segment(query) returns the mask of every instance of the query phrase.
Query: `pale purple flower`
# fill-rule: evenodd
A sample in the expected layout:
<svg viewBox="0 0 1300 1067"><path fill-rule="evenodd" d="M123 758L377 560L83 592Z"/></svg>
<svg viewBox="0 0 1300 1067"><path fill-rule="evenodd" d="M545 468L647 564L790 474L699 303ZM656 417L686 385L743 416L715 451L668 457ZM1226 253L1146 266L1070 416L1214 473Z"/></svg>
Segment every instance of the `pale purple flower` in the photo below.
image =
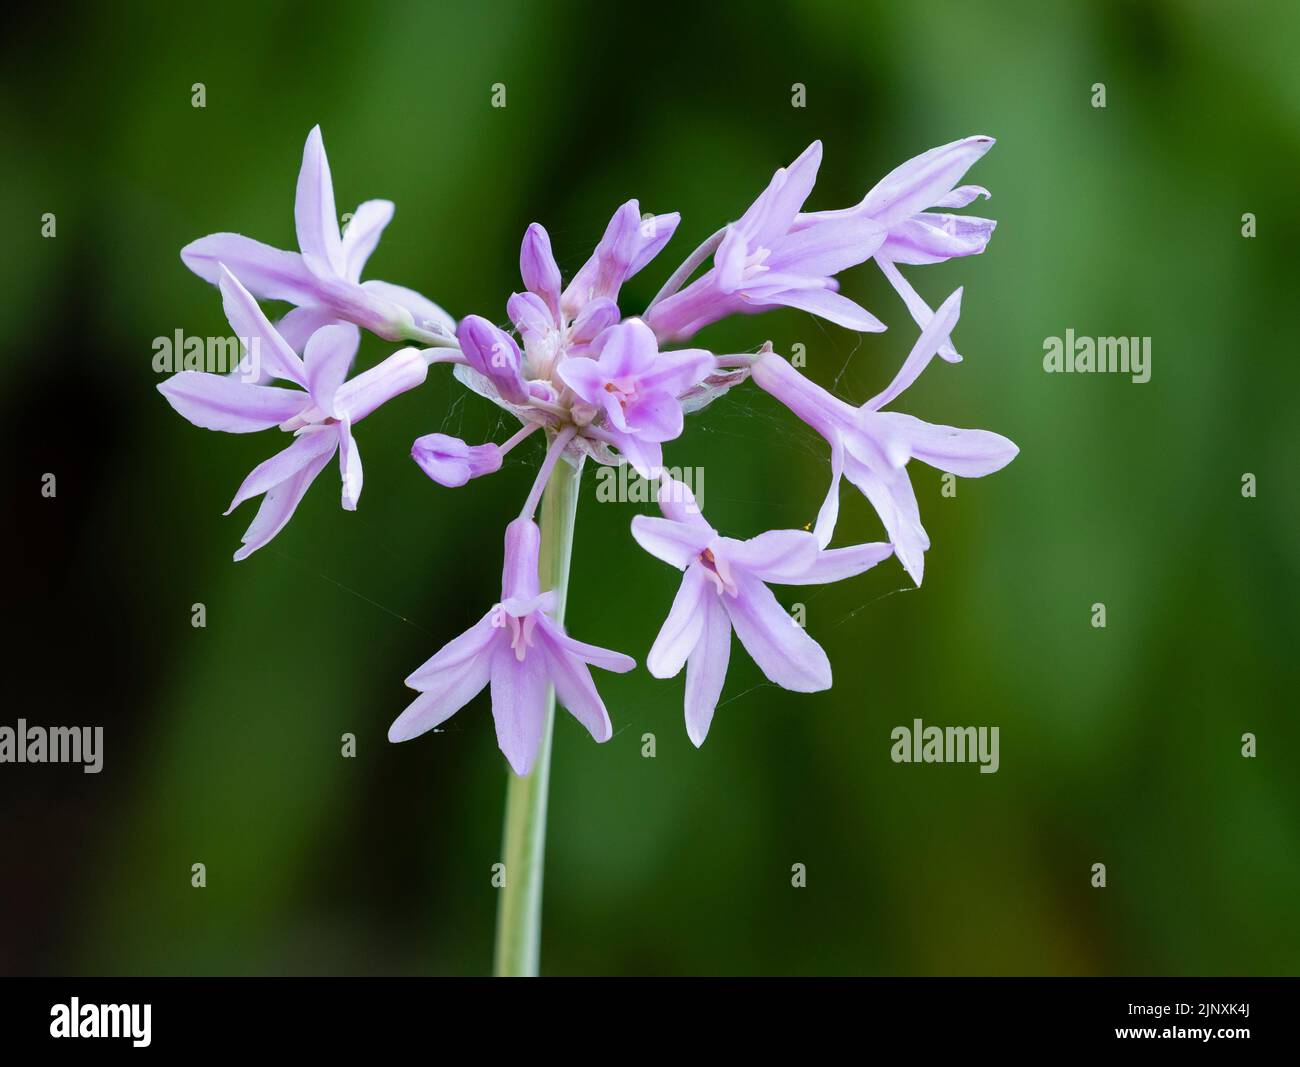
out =
<svg viewBox="0 0 1300 1067"><path fill-rule="evenodd" d="M222 264L218 282L229 322L247 352L255 343L263 370L297 388L283 388L241 380L237 377L188 371L176 373L157 387L176 411L196 426L233 433L249 433L277 426L295 435L289 446L254 469L239 488L226 514L248 498L266 495L234 558L239 561L270 541L288 521L313 480L338 451L342 481L342 507L354 511L362 488L363 466L350 428L385 401L422 383L427 375L427 360L414 348L403 349L348 381L347 374L360 340L356 326L339 324L322 327L309 336L301 359L261 311L254 297Z"/></svg>
<svg viewBox="0 0 1300 1067"><path fill-rule="evenodd" d="M501 599L471 628L455 638L405 680L421 694L393 723L388 732L389 741L407 741L441 724L489 685L499 746L515 773L523 776L531 770L545 725L547 688L553 684L557 699L600 743L612 737L611 720L590 676L589 664L620 673L633 669L636 661L617 652L576 641L549 614L556 604L554 591L540 592L538 578L540 530L530 518L520 518L507 525Z"/></svg>
<svg viewBox="0 0 1300 1067"><path fill-rule="evenodd" d="M794 231L824 231L832 227L868 223L878 226L885 234L884 242L873 253L877 264L903 300L918 327L924 328L934 313L899 272L895 264L929 264L983 252L996 226L995 220L933 211L929 208L963 208L979 197L990 198L988 190L976 185L956 186L965 174L995 143L992 137L976 135L931 149L900 165L878 182L857 206L841 210L800 214L792 227ZM946 338L937 353L948 362L960 361L960 356Z"/></svg>
<svg viewBox="0 0 1300 1067"><path fill-rule="evenodd" d="M558 377L594 412L604 412L606 437L644 478L662 466L662 443L679 437L683 427L683 413L679 398L700 383L715 367L714 355L701 349L660 352L654 333L642 320L633 318L605 330L593 341L588 358L568 358L558 368Z"/></svg>
<svg viewBox="0 0 1300 1067"><path fill-rule="evenodd" d="M688 486L664 477L658 496L664 518L638 515L632 521L632 535L647 552L685 572L676 598L647 658L647 668L656 678L674 677L686 664L685 719L689 738L698 747L705 739L725 680L733 630L768 680L795 692L815 692L831 687L832 671L824 651L776 600L766 583L786 585L822 584L858 575L892 554L891 546L882 542L826 551L811 532L775 529L744 541L721 536L703 517Z"/></svg>
<svg viewBox="0 0 1300 1067"><path fill-rule="evenodd" d="M756 359L751 370L754 383L774 396L827 441L831 448L832 484L817 519L816 534L821 544L827 544L836 523L840 480L845 476L864 493L881 518L899 560L918 586L922 582L925 552L930 542L920 518L918 505L905 465L913 458L961 477L979 477L1001 469L1017 455L1018 447L1005 437L989 431L930 424L905 414L879 410L903 392L925 368L959 318L961 290L956 290L932 317L889 387L860 407L852 406L804 377L784 359L770 351Z"/></svg>
<svg viewBox="0 0 1300 1067"><path fill-rule="evenodd" d="M418 340L428 344L451 335L456 325L446 312L415 291L382 281L360 281L360 274L395 210L391 200L371 200L360 204L341 236L332 183L319 125L308 134L298 180L294 216L300 252L284 251L235 233L217 233L196 240L183 249L180 256L189 269L211 283L219 283L223 263L259 298L284 301L297 305L278 326L295 351L300 351L307 338L321 326L338 321L355 323L388 340Z"/></svg>
<svg viewBox="0 0 1300 1067"><path fill-rule="evenodd" d="M656 303L647 314L647 321L661 339L685 339L710 323L734 313L756 313L780 306L799 308L855 331L880 331L886 328L874 315L839 293L834 275L871 257L885 239L885 230L871 218L837 218L823 225L811 224L795 229L795 221L814 185L823 149L817 140L787 168L778 169L767 188L736 223L727 226L714 256L714 267L681 290Z"/></svg>

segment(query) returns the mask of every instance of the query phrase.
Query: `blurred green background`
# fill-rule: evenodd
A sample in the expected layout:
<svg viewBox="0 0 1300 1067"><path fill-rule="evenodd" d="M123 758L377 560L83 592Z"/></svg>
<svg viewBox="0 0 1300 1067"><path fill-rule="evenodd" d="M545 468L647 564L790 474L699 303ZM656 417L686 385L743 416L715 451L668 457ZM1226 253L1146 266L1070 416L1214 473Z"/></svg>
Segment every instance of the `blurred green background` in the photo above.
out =
<svg viewBox="0 0 1300 1067"><path fill-rule="evenodd" d="M544 222L566 274L579 267L622 200L684 215L677 238L624 292L624 312L638 311L676 264L815 137L827 152L811 209L845 207L897 162L973 132L999 138L968 179L989 187L998 230L987 254L908 273L932 304L964 284L960 366L934 364L901 405L921 418L1000 430L1023 448L1008 470L941 498L937 472L911 467L932 543L924 588L913 591L895 561L829 589L778 589L783 604L799 603L836 669L833 691L808 697L769 687L739 645L710 737L696 752L682 727L682 680L600 676L616 736L599 747L566 715L557 724L542 953L544 973L1232 974L1300 971L1296 610L1298 589L1295 304L1300 156L1299 14L1292 3L819 3L788 4L230 4L10 13L0 75L8 251L0 260L0 390L7 461L6 713L0 723L105 724L105 770L0 765L0 969L7 973L487 973L506 770L481 696L436 734L393 747L384 732L411 696L401 679L497 598L501 531L526 492L541 447L521 448L501 474L455 491L433 486L408 458L418 434L506 435L494 409L439 373L359 428L367 484L358 513L342 513L331 468L273 544L239 566L229 560L254 509L220 516L244 474L279 445L270 435L214 435L183 422L154 391L153 337L227 332L216 292L182 268L177 250L196 236L227 229L293 248L292 194L306 131L322 124L341 212L375 196L399 205L366 275L416 287L451 310L503 320L525 225ZM812 520L828 474L821 442L749 386L691 419L667 462L703 466L710 519L736 537ZM634 505L596 503L590 467L578 519L569 629L644 660L678 580L629 539ZM894 328L863 339L793 310L728 321L699 337L719 352L804 343L811 376L859 402L886 383L916 336L902 305L872 267L849 272L843 288ZM1001 727L1001 770L892 764L889 732L912 721ZM1043 373L1043 339L1065 333L1152 337L1153 380ZM840 543L878 539L881 527L863 500L846 487ZM395 347L367 337L360 359L375 362ZM39 497L42 473L58 474L57 499ZM190 888L192 863L207 864L208 888ZM357 735L357 758L340 758L342 733ZM1093 603L1107 604L1107 628L1089 625ZM1258 757L1241 758L1245 731L1258 735ZM57 237L40 237L43 213L57 214ZM1257 475L1258 497L1242 498L1242 473ZM206 604L207 628L190 627L193 603Z"/></svg>

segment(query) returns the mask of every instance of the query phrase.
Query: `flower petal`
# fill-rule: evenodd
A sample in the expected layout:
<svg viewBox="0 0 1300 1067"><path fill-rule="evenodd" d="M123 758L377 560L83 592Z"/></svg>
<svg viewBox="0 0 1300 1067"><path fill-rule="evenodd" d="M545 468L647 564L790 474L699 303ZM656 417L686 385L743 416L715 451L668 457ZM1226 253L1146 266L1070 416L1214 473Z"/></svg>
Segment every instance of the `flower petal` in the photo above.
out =
<svg viewBox="0 0 1300 1067"><path fill-rule="evenodd" d="M666 392L652 392L640 396L629 403L623 413L628 429L644 442L662 442L674 440L681 434L684 422L682 410L674 395Z"/></svg>
<svg viewBox="0 0 1300 1067"><path fill-rule="evenodd" d="M639 388L644 391L653 390L662 391L678 397L700 383L714 370L716 361L712 353L701 349L686 349L658 353L651 368L639 376Z"/></svg>
<svg viewBox="0 0 1300 1067"><path fill-rule="evenodd" d="M885 324L855 302L828 288L801 288L784 290L764 295L758 305L761 309L774 305L791 307L806 311L843 327L861 332L880 332L886 329Z"/></svg>
<svg viewBox="0 0 1300 1067"><path fill-rule="evenodd" d="M911 385L939 351L943 344L949 342L951 332L958 320L963 289L957 288L923 326L922 331L895 377L885 389L863 405L864 410L875 411L889 403Z"/></svg>
<svg viewBox="0 0 1300 1067"><path fill-rule="evenodd" d="M427 377L428 365L418 349L407 348L398 351L375 366L357 375L340 386L334 395L334 406L340 417L346 417L353 423L358 422L387 401L423 383Z"/></svg>
<svg viewBox="0 0 1300 1067"><path fill-rule="evenodd" d="M308 135L298 179L295 206L295 222L300 249L311 266L311 257L324 262L337 277L344 277L346 269L331 177L319 126L315 126Z"/></svg>
<svg viewBox="0 0 1300 1067"><path fill-rule="evenodd" d="M223 263L259 299L280 300L299 305L319 303L321 291L316 279L298 253L281 250L241 235L232 233L216 233L193 241L182 249L180 255L185 265L197 275L212 284L218 284Z"/></svg>
<svg viewBox="0 0 1300 1067"><path fill-rule="evenodd" d="M204 428L234 433L248 433L270 428L293 417L310 405L310 397L303 391L246 383L232 377L184 370L156 386L175 410L194 425Z"/></svg>
<svg viewBox="0 0 1300 1067"><path fill-rule="evenodd" d="M307 342L315 332L325 326L334 324L338 321L336 313L328 307L317 305L294 307L275 324L275 329L289 346L297 353L301 354L305 349Z"/></svg>
<svg viewBox="0 0 1300 1067"><path fill-rule="evenodd" d="M898 559L917 586L921 586L924 570L924 554L931 543L921 522L915 494L905 467L888 471L885 475L849 456L846 463L846 476L867 498L881 519Z"/></svg>
<svg viewBox="0 0 1300 1067"><path fill-rule="evenodd" d="M860 205L862 210L882 224L890 227L935 204L949 194L965 172L994 145L994 139L986 136L973 136L931 149L896 167L870 190Z"/></svg>
<svg viewBox="0 0 1300 1067"><path fill-rule="evenodd" d="M928 423L907 414L887 412L880 415L894 431L907 441L911 455L933 467L963 477L980 477L1002 469L1018 454L1018 446L999 433L978 429L964 429Z"/></svg>
<svg viewBox="0 0 1300 1067"><path fill-rule="evenodd" d="M816 536L811 532L799 530L770 530L744 541L722 538L722 550L728 563L742 568L762 581L783 584L787 579L803 573L816 561L820 548Z"/></svg>
<svg viewBox="0 0 1300 1067"><path fill-rule="evenodd" d="M363 484L363 475L361 458L351 431L351 425L347 419L343 419L338 424L340 470L342 481L342 508L355 512Z"/></svg>
<svg viewBox="0 0 1300 1067"><path fill-rule="evenodd" d="M243 545L234 555L234 561L241 561L266 544L279 532L292 516L307 489L332 458L334 449L330 448L313 459L294 475L270 489L266 494L256 516L242 537Z"/></svg>
<svg viewBox="0 0 1300 1067"><path fill-rule="evenodd" d="M922 212L900 223L891 230L888 238L879 248L879 255L890 261L912 265L928 264L983 253L997 225L996 221L979 217L939 213Z"/></svg>
<svg viewBox="0 0 1300 1067"><path fill-rule="evenodd" d="M903 300L915 323L923 329L930 323L934 313L897 268L894 263L882 255L876 255L875 261L891 285ZM953 363L962 362L962 356L956 351L949 338L938 348L938 356L948 362Z"/></svg>
<svg viewBox="0 0 1300 1067"><path fill-rule="evenodd" d="M638 229L638 243L629 265L625 280L634 276L654 259L671 238L680 222L680 213L670 212L641 219Z"/></svg>
<svg viewBox="0 0 1300 1067"><path fill-rule="evenodd" d="M244 501L267 492L275 486L289 479L325 452L332 454L338 442L338 434L332 429L306 431L296 436L290 445L254 468L241 484L225 514L229 514Z"/></svg>
<svg viewBox="0 0 1300 1067"><path fill-rule="evenodd" d="M751 248L762 246L771 248L788 233L797 214L810 194L815 183L822 156L821 141L815 141L787 168L781 168L776 171L768 186L735 225L743 233Z"/></svg>
<svg viewBox="0 0 1300 1067"><path fill-rule="evenodd" d="M785 610L764 583L750 575L736 572L733 576L738 588L738 596L722 596L721 601L741 642L768 679L788 690L799 692L815 692L830 688L832 680L831 666L823 650Z"/></svg>
<svg viewBox="0 0 1300 1067"><path fill-rule="evenodd" d="M603 332L597 342L599 350L599 362L608 379L637 378L650 373L657 367L659 355L657 338L648 325L639 318L631 318Z"/></svg>
<svg viewBox="0 0 1300 1067"><path fill-rule="evenodd" d="M486 616L482 622L446 646L411 677L420 677L422 695L406 708L391 725L387 735L390 742L400 742L414 738L441 724L481 692L489 681L492 658L489 648L492 637L498 632L489 626L486 638L478 631L489 620ZM467 638L472 638L475 647L472 654L465 654L463 645L457 649L457 656L446 658L438 667L433 666L437 660Z"/></svg>
<svg viewBox="0 0 1300 1067"><path fill-rule="evenodd" d="M655 557L681 570L696 560L712 540L713 531L706 526L692 525L666 518L638 515L631 520L631 531L634 538L641 547Z"/></svg>
<svg viewBox="0 0 1300 1067"><path fill-rule="evenodd" d="M620 314L617 304L611 299L603 297L587 302L572 323L569 333L571 353L573 347L588 344L611 326L618 322Z"/></svg>
<svg viewBox="0 0 1300 1067"><path fill-rule="evenodd" d="M485 660L488 647L494 638L504 633L498 625L498 609L494 607L482 616L478 622L451 640L404 680L408 687L419 690L426 690L435 686L440 675L459 667L472 660Z"/></svg>
<svg viewBox="0 0 1300 1067"><path fill-rule="evenodd" d="M845 463L843 444L837 434L831 438L831 483L817 516L813 531L821 547L826 548L832 538L837 523L839 511L839 491Z"/></svg>
<svg viewBox="0 0 1300 1067"><path fill-rule="evenodd" d="M703 517L701 508L690 487L683 482L665 475L660 480L656 498L663 515L668 519L698 531L698 535L704 539L700 543L706 547L709 541L716 536L716 532Z"/></svg>
<svg viewBox="0 0 1300 1067"><path fill-rule="evenodd" d="M555 328L554 316L541 297L531 292L511 294L507 302L507 314L527 345L541 340L551 333Z"/></svg>
<svg viewBox="0 0 1300 1067"><path fill-rule="evenodd" d="M719 291L726 294L732 293L741 286L749 248L742 232L737 225L728 225L725 230L723 237L714 256L714 263L716 274L716 284Z"/></svg>
<svg viewBox="0 0 1300 1067"><path fill-rule="evenodd" d="M561 381L586 403L603 407L606 398L604 388L606 373L598 361L590 358L565 359L557 368L557 374Z"/></svg>
<svg viewBox="0 0 1300 1067"><path fill-rule="evenodd" d="M623 433L612 429L608 431L610 442L617 448L623 459L631 465L642 478L653 479L662 468L663 464L662 445L658 442L648 440L630 433Z"/></svg>
<svg viewBox="0 0 1300 1067"><path fill-rule="evenodd" d="M494 645L490 666L490 682L492 709L499 746L515 774L522 776L531 770L539 745L546 717L546 702L548 683L548 657L535 647L530 649L523 660L518 660L510 643L502 641Z"/></svg>
<svg viewBox="0 0 1300 1067"><path fill-rule="evenodd" d="M290 344L280 335L261 310L256 300L226 266L220 265L219 287L223 300L223 310L243 349L250 366L256 365L258 371L300 386L305 385L303 364Z"/></svg>
<svg viewBox="0 0 1300 1067"><path fill-rule="evenodd" d="M555 688L557 701L583 725L597 742L607 742L612 735L612 727L607 710L595 686L586 662L555 639L561 633L556 624L545 616L539 616L535 648L546 656L548 673Z"/></svg>
<svg viewBox="0 0 1300 1067"><path fill-rule="evenodd" d="M322 327L307 342L304 354L308 390L317 406L328 415L336 417L335 400L338 389L346 379L359 345L360 335L358 328L350 323Z"/></svg>
<svg viewBox="0 0 1300 1067"><path fill-rule="evenodd" d="M810 222L783 238L766 263L768 270L817 277L831 276L870 259L885 242L890 231L866 215L851 215L842 217L812 217Z"/></svg>
<svg viewBox="0 0 1300 1067"><path fill-rule="evenodd" d="M801 576L785 579L783 584L796 585L815 585L828 584L861 574L893 554L893 546L885 541L822 551L812 565Z"/></svg>
<svg viewBox="0 0 1300 1067"><path fill-rule="evenodd" d="M358 207L347 224L340 241L344 267L343 276L350 282L358 282L365 265L378 243L383 231L393 217L395 206L391 201L378 199L364 202Z"/></svg>
<svg viewBox="0 0 1300 1067"><path fill-rule="evenodd" d="M934 202L933 206L941 208L964 208L978 198L991 199L991 194L986 188L972 184L958 187L945 196Z"/></svg>
<svg viewBox="0 0 1300 1067"><path fill-rule="evenodd" d="M721 597L713 596L702 601L703 617L699 638L688 660L684 702L686 730L691 741L696 747L701 746L708 732L725 680L729 660L732 626Z"/></svg>
<svg viewBox="0 0 1300 1067"><path fill-rule="evenodd" d="M695 563L688 566L668 614L646 659L647 670L656 678L674 677L681 669L699 641L705 619L706 605L702 602L705 597L717 596L701 563Z"/></svg>

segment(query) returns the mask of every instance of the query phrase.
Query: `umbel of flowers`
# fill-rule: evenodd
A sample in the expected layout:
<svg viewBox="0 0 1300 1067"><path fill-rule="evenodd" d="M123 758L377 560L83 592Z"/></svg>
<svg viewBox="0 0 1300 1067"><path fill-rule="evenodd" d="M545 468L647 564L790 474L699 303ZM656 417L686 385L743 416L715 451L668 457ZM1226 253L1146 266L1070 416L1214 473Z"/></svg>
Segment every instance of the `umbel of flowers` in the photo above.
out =
<svg viewBox="0 0 1300 1067"><path fill-rule="evenodd" d="M829 689L833 671L823 648L781 608L770 587L847 580L893 556L919 585L929 544L906 467L913 459L966 478L1000 470L1018 453L1015 444L994 432L930 423L893 409L931 360L961 362L951 337L960 313L960 289L932 310L898 269L981 253L996 223L956 212L989 192L959 182L994 141L978 135L932 149L897 167L848 209L806 212L822 154L817 141L775 175L737 220L723 226L684 259L647 307L629 316L619 302L623 283L657 258L676 232L678 214L643 215L636 199L619 206L590 257L565 284L545 229L535 222L524 234L520 257L521 289L504 302L509 330L478 314L456 319L416 291L361 275L395 207L385 200L363 202L342 234L319 127L307 139L293 207L298 251L282 250L235 233L209 234L182 249L184 264L220 289L226 316L242 344L240 365L229 374L182 371L158 386L173 408L196 426L234 434L280 430L288 443L247 474L226 511L262 498L234 559L243 559L278 535L315 479L338 457L343 509L357 508L364 480L356 426L390 399L423 383L433 365L449 364L460 383L517 418L520 428L504 441L472 443L434 432L412 442L412 457L433 482L452 489L499 470L508 451L539 430L547 444L534 484L504 533L501 595L472 627L445 645L406 679L418 695L388 728L390 741L406 741L438 726L487 688L501 751L515 773L508 784L503 859L509 875L500 897L495 968L498 974L537 974L550 722L557 701L601 743L613 735L612 723L589 668L625 673L636 665L628 655L572 638L562 624L578 473L587 458L602 465L627 464L654 484L661 515L632 518L635 543L682 574L676 594L646 660L658 679L685 673L685 725L692 743L703 744L720 697L735 637L771 682L793 692ZM689 489L663 471L663 446L681 436L684 418L748 379L826 440L831 482L812 528L725 536L705 517ZM701 329L727 316L796 308L855 332L883 331L881 320L839 292L838 274L871 259L888 279L917 327L917 339L889 385L858 406L819 387L765 343L748 353L717 354L689 344ZM834 547L840 496L846 478L880 515L885 541ZM352 373L361 328L403 347L367 370ZM293 309L273 324L259 302L287 302Z"/></svg>
<svg viewBox="0 0 1300 1067"><path fill-rule="evenodd" d="M611 738L611 720L589 668L625 672L636 666L629 656L571 638L554 615L555 591L539 587L537 506L556 463L628 464L656 483L661 516L635 516L630 534L643 549L682 573L680 586L646 661L650 673L664 679L686 670L685 723L691 741L704 743L723 684L735 636L771 682L798 693L831 687L832 667L819 644L782 609L769 586L820 584L849 579L893 555L919 585L929 544L906 467L914 459L965 478L994 473L1017 455L1016 445L997 433L933 423L891 409L933 358L959 362L951 336L960 312L960 288L932 310L898 269L981 253L994 230L993 220L955 213L989 192L958 182L994 141L977 135L932 149L897 167L848 209L805 212L822 156L818 141L775 175L748 208L686 257L649 306L630 316L619 303L622 285L662 253L680 223L678 214L643 215L636 199L617 208L592 255L565 284L542 225L529 225L520 250L521 289L504 301L509 330L473 313L457 320L418 292L361 275L395 208L388 200L361 203L342 235L321 134L315 127L307 138L293 206L298 250L281 250L236 233L209 234L182 249L182 262L220 290L227 319L244 347L244 363L232 374L181 371L158 386L175 411L199 427L233 433L280 431L289 442L245 477L227 511L261 497L236 561L268 543L287 523L305 492L337 455L343 509L357 508L364 479L356 425L398 394L421 385L433 365L450 364L462 384L518 418L519 430L503 442L470 443L435 432L414 441L411 455L433 482L452 489L500 469L503 456L532 433L542 432L548 444L535 483L504 535L501 594L471 628L445 645L406 679L418 695L390 726L389 740L406 741L438 726L487 687L501 750L517 775L532 768L546 722L548 689L599 743ZM827 441L831 484L812 530L767 530L746 538L723 535L704 517L687 487L663 473L663 446L681 435L685 416L749 378ZM879 318L839 292L839 273L873 260L897 292L920 334L891 382L868 402L855 406L812 382L767 344L748 354L721 354L688 345L700 329L727 316L794 307L856 332L884 331ZM846 479L872 503L887 535L881 542L832 548L842 482ZM361 328L405 346L370 369L352 374ZM258 302L287 301L293 309L273 324Z"/></svg>

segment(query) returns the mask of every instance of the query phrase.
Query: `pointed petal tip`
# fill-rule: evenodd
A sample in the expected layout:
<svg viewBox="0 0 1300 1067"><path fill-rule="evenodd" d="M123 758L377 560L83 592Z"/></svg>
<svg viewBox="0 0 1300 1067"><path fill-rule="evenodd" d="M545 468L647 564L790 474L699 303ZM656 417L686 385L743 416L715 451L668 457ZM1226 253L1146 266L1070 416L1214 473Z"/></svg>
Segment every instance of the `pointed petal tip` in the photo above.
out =
<svg viewBox="0 0 1300 1067"><path fill-rule="evenodd" d="M908 575L913 580L915 588L920 588L922 583L924 568L923 556L920 561L914 561L904 560L900 555L898 557Z"/></svg>

